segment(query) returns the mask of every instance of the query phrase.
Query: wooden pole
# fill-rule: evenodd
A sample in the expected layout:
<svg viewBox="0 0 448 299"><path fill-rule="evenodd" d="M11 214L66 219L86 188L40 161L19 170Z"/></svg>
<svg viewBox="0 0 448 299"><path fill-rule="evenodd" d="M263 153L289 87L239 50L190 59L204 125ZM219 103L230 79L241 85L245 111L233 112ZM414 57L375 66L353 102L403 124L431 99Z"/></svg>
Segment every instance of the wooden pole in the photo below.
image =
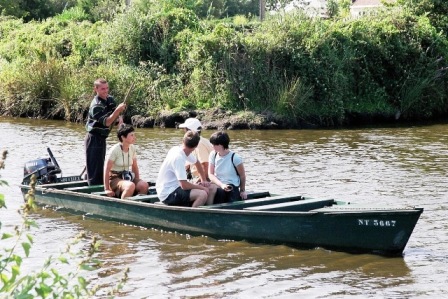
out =
<svg viewBox="0 0 448 299"><path fill-rule="evenodd" d="M262 22L265 18L265 13L266 1L264 0L259 0L259 9L260 21Z"/></svg>

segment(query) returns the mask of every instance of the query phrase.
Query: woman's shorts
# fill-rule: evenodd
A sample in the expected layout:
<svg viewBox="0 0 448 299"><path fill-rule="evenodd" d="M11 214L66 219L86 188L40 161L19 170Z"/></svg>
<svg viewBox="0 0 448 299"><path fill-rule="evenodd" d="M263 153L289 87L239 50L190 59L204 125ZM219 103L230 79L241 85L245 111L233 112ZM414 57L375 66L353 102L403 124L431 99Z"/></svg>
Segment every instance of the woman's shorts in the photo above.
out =
<svg viewBox="0 0 448 299"><path fill-rule="evenodd" d="M119 198L121 197L121 193L124 191L124 187L128 181L122 179L121 173L112 173L109 178L111 190L115 192L115 196ZM140 180L141 182L141 179L135 179L132 181L136 186ZM136 188L133 195L137 195L137 191Z"/></svg>

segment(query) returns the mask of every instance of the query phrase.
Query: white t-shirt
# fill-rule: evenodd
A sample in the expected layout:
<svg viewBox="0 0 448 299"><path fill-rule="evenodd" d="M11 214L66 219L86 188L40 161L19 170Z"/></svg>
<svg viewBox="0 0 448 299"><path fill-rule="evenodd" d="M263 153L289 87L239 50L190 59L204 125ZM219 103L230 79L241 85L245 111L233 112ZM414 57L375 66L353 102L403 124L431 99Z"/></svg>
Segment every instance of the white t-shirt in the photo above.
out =
<svg viewBox="0 0 448 299"><path fill-rule="evenodd" d="M111 170L114 171L132 170L133 160L136 156L136 149L134 145L130 144L128 152L126 153L123 152L121 147L121 143L116 143L118 144L113 145L110 149L106 155L106 161L110 160L114 162L113 166Z"/></svg>
<svg viewBox="0 0 448 299"><path fill-rule="evenodd" d="M226 155L222 157L214 151L212 151L209 156L209 164L214 165L215 171L215 176L224 184L232 184L239 187L240 183L240 178L235 168L243 162L241 157L237 154L231 151ZM232 156L234 153L233 160L232 164Z"/></svg>
<svg viewBox="0 0 448 299"><path fill-rule="evenodd" d="M163 201L175 190L180 186L179 180L187 180L187 176L185 168L186 162L192 163L196 163L196 158L192 153L187 157L182 147L183 146L176 146L171 148L168 153L160 168L156 182L156 189L159 199Z"/></svg>

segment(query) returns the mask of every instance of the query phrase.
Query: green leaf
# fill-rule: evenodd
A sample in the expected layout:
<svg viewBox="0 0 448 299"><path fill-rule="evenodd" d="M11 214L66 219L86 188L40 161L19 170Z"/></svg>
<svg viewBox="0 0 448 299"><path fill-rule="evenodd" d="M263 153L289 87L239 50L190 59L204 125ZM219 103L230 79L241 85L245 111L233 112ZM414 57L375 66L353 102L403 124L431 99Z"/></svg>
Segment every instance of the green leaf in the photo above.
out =
<svg viewBox="0 0 448 299"><path fill-rule="evenodd" d="M81 287L81 288L86 289L88 283L85 278L80 276L79 278L78 276L78 281Z"/></svg>
<svg viewBox="0 0 448 299"><path fill-rule="evenodd" d="M6 208L4 196L3 194L0 194L0 208Z"/></svg>
<svg viewBox="0 0 448 299"><path fill-rule="evenodd" d="M35 288L36 291L41 297L46 298L52 292L52 288L46 284L45 283L41 283L38 285L40 286Z"/></svg>
<svg viewBox="0 0 448 299"><path fill-rule="evenodd" d="M7 233L3 233L3 234L1 239L3 239L1 240L10 238L14 235Z"/></svg>
<svg viewBox="0 0 448 299"><path fill-rule="evenodd" d="M27 242L23 242L22 245L23 248L25 252L26 257L30 256L29 255L30 250L31 246L31 244Z"/></svg>
<svg viewBox="0 0 448 299"><path fill-rule="evenodd" d="M66 257L62 256L60 258L59 256L59 260L63 263L66 264L70 264L69 263Z"/></svg>
<svg viewBox="0 0 448 299"><path fill-rule="evenodd" d="M51 276L48 272L44 271L42 271L38 276L44 280L51 277Z"/></svg>
<svg viewBox="0 0 448 299"><path fill-rule="evenodd" d="M12 257L14 261L15 261L18 266L20 266L22 262L23 261L21 256L16 255L12 255L14 256Z"/></svg>
<svg viewBox="0 0 448 299"><path fill-rule="evenodd" d="M0 180L0 186L9 186L8 182L4 180Z"/></svg>
<svg viewBox="0 0 448 299"><path fill-rule="evenodd" d="M31 244L35 243L33 241L33 236L29 234L26 235L26 236Z"/></svg>
<svg viewBox="0 0 448 299"><path fill-rule="evenodd" d="M16 265L12 266L11 268L13 276L14 277L18 276L20 273L20 267Z"/></svg>
<svg viewBox="0 0 448 299"><path fill-rule="evenodd" d="M7 275L3 273L0 273L0 279L2 282L2 283L6 285L7 284L9 279Z"/></svg>
<svg viewBox="0 0 448 299"><path fill-rule="evenodd" d="M91 271L95 270L95 268L88 264L81 264L80 268L83 270Z"/></svg>
<svg viewBox="0 0 448 299"><path fill-rule="evenodd" d="M27 224L25 225L29 225L27 226L38 228L38 226L36 222L34 220L26 219L25 223Z"/></svg>

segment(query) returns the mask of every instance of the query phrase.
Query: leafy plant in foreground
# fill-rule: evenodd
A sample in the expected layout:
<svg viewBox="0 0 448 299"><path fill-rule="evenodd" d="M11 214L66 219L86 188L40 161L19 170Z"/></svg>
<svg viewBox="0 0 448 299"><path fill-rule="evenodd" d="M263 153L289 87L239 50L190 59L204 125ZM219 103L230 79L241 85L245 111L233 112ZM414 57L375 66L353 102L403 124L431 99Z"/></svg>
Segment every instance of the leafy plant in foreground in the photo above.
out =
<svg viewBox="0 0 448 299"><path fill-rule="evenodd" d="M57 257L48 257L42 268L32 273L21 274L21 267L25 258L29 257L31 247L34 242L33 237L30 233L31 228L36 228L37 224L32 220L28 218L29 213L35 209L35 186L37 181L34 175L31 180L30 189L26 196L26 200L19 212L23 220L22 224L15 227L13 233L1 232L1 239L10 241L10 247L1 249L0 256L0 298L71 298L84 298L93 297L100 290L100 286L91 286L89 280L81 276L82 272L98 269L101 265L100 261L94 257L100 247L100 241L94 236L87 246L74 253L73 247L87 237L85 232L81 232L72 240L68 243L64 251ZM106 292L111 297L120 291L123 285L127 280L128 269L126 269L123 276L114 288ZM66 273L60 273L57 268L64 265L70 268L76 267ZM0 208L6 208L4 195L0 193ZM4 168L7 152L5 151L0 162L0 169ZM21 246L25 256L17 253ZM7 185L6 181L0 179L0 185ZM0 230L2 226L0 221Z"/></svg>

